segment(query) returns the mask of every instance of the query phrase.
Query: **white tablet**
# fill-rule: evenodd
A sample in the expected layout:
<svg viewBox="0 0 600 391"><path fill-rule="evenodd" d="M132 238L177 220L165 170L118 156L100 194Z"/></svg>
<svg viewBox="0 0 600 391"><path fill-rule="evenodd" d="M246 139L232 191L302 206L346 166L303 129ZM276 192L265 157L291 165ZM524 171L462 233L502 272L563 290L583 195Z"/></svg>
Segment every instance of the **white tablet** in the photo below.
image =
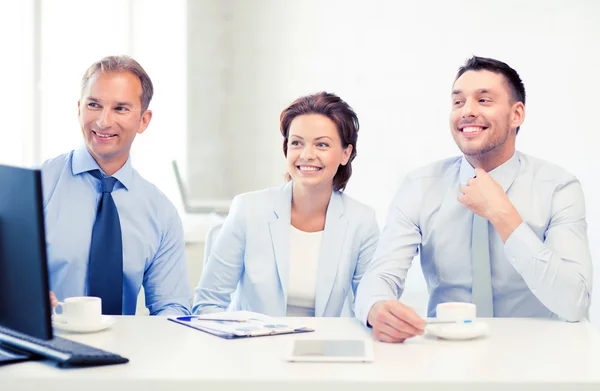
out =
<svg viewBox="0 0 600 391"><path fill-rule="evenodd" d="M324 340L300 339L294 341L291 345L287 360L295 362L373 362L373 350L372 341L364 340Z"/></svg>

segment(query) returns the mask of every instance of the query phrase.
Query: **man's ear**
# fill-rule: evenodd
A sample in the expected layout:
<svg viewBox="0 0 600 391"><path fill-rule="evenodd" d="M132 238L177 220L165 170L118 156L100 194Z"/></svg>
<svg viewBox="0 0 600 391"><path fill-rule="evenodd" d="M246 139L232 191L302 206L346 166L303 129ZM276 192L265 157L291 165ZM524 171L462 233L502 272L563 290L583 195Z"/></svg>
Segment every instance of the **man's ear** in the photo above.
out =
<svg viewBox="0 0 600 391"><path fill-rule="evenodd" d="M523 103L521 102L516 102L513 106L513 111L512 115L511 128L517 129L516 128L520 126L521 126L524 121L525 117L525 107Z"/></svg>
<svg viewBox="0 0 600 391"><path fill-rule="evenodd" d="M142 134L146 129L149 125L152 118L152 111L150 110L146 110L142 115L141 117L140 126L137 132L138 134Z"/></svg>

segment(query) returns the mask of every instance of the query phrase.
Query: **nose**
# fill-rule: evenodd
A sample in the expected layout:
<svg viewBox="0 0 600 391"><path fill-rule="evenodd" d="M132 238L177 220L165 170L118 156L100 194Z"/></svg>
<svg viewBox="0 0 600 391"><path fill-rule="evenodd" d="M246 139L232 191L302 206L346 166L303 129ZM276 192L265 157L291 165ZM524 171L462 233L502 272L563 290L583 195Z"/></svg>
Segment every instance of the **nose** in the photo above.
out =
<svg viewBox="0 0 600 391"><path fill-rule="evenodd" d="M475 102L471 99L467 99L464 104L462 108L461 118L476 117L477 115L477 107L476 102Z"/></svg>
<svg viewBox="0 0 600 391"><path fill-rule="evenodd" d="M112 111L108 108L104 108L100 114L96 122L97 126L101 129L106 129L111 127L113 122L113 118Z"/></svg>
<svg viewBox="0 0 600 391"><path fill-rule="evenodd" d="M311 145L306 145L303 149L301 155L301 159L307 161L315 159L315 151L313 146Z"/></svg>

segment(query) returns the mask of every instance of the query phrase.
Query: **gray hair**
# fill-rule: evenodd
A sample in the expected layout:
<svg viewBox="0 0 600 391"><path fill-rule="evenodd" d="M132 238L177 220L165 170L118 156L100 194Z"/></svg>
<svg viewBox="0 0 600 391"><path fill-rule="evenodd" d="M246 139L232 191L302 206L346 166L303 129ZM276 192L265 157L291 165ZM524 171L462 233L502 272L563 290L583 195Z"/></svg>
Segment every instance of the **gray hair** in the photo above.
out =
<svg viewBox="0 0 600 391"><path fill-rule="evenodd" d="M131 72L139 78L142 88L142 94L141 98L142 112L147 110L153 95L153 85L149 76L139 63L129 56L123 55L118 56L107 56L92 64L86 71L83 76L81 84L81 95L82 97L88 84L90 78L97 73L124 72Z"/></svg>

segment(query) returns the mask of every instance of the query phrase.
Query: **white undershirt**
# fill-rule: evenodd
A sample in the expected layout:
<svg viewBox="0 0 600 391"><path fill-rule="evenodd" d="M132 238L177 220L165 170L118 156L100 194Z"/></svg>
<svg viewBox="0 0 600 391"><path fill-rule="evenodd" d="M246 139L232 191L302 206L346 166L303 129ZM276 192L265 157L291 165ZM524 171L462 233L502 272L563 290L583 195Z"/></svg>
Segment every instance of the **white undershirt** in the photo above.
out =
<svg viewBox="0 0 600 391"><path fill-rule="evenodd" d="M290 245L290 271L287 304L287 316L305 317L308 316L314 317L317 269L323 234L323 231L313 232L305 232L291 226Z"/></svg>

